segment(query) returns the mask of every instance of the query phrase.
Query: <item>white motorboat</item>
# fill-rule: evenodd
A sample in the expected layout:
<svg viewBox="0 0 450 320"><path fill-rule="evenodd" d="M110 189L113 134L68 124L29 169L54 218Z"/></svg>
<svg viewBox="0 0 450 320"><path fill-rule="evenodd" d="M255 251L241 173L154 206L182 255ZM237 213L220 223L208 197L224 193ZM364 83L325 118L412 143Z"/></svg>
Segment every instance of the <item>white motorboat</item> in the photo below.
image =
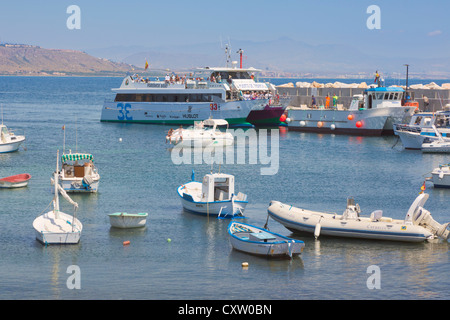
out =
<svg viewBox="0 0 450 320"><path fill-rule="evenodd" d="M10 130L3 123L0 126L0 153L5 153L17 151L20 146L25 140L25 136L23 135L16 135Z"/></svg>
<svg viewBox="0 0 450 320"><path fill-rule="evenodd" d="M240 192L235 194L234 176L229 174L219 173L211 173L204 176L202 182L198 182L194 180L194 173L191 181L184 184L178 187L177 192L180 197L183 208L188 211L209 216L216 216L219 218L231 218L237 216L243 216L244 211L247 204L247 195Z"/></svg>
<svg viewBox="0 0 450 320"><path fill-rule="evenodd" d="M423 144L422 145L422 152L427 153L450 153L450 141L443 141L437 140L431 141L425 140Z"/></svg>
<svg viewBox="0 0 450 320"><path fill-rule="evenodd" d="M111 226L113 227L125 229L128 228L136 228L145 227L147 218L149 213L136 213L118 212L114 213L108 214Z"/></svg>
<svg viewBox="0 0 450 320"><path fill-rule="evenodd" d="M437 139L430 140L429 138L426 138L422 144L422 152L427 153L450 153L450 140L445 140L437 129L435 125L432 125L433 130L435 131L436 137Z"/></svg>
<svg viewBox="0 0 450 320"><path fill-rule="evenodd" d="M398 136L402 143L405 149L415 149L420 150L424 139L426 138L425 132L424 130L424 134L421 134L423 128L431 127L432 121L435 113L429 112L420 112L413 115L408 123L397 123L393 125L394 134Z"/></svg>
<svg viewBox="0 0 450 320"><path fill-rule="evenodd" d="M59 173L59 180L61 185L66 192L97 192L99 186L100 176L94 164L93 154L84 153L72 153L70 152L61 156L62 167Z"/></svg>
<svg viewBox="0 0 450 320"><path fill-rule="evenodd" d="M281 257L286 256L291 258L296 255L298 255L302 252L305 245L303 241L292 239L282 235L272 232L268 230L251 225L234 221L231 221L228 227L228 230L230 242L233 248L237 250L251 254L259 255L269 257Z"/></svg>
<svg viewBox="0 0 450 320"><path fill-rule="evenodd" d="M224 127L228 130L228 122L223 119L205 119L207 120L201 121L186 129L181 127L175 130L170 129L165 141L175 145L181 145L184 147L196 147L219 146L228 146L234 144L234 136L229 132L220 131L219 127Z"/></svg>
<svg viewBox="0 0 450 320"><path fill-rule="evenodd" d="M393 124L403 122L405 118L410 117L414 112L415 106L401 104L404 90L398 87L377 87L364 90L364 95L355 95L348 109L338 105L328 108L312 108L305 106L289 108L287 120L289 130L293 130L309 132L343 134L377 136L392 132Z"/></svg>
<svg viewBox="0 0 450 320"><path fill-rule="evenodd" d="M384 217L381 210L377 210L373 212L367 217L360 216L361 210L351 197L347 202L347 207L342 215L308 210L296 207L276 201L272 201L268 208L268 215L283 225L289 230L309 233L313 234L317 238L321 235L344 237L399 241L418 242L439 238L448 239L450 231L447 229L450 223L440 224L433 219L429 211L423 208L423 206L430 195L422 192L415 200L407 212L405 219L395 219L388 217Z"/></svg>
<svg viewBox="0 0 450 320"><path fill-rule="evenodd" d="M437 131L441 136L444 141L450 142L450 106L446 106L443 111L437 111L436 113L426 112L420 112L412 116L408 124L395 123L393 127L395 135L399 136L405 149L410 149L421 150L424 142L430 142L438 140Z"/></svg>
<svg viewBox="0 0 450 320"><path fill-rule="evenodd" d="M440 165L431 172L431 177L430 177L426 179L430 181L433 183L434 187L443 188L450 188L450 164L446 164L444 165Z"/></svg>
<svg viewBox="0 0 450 320"><path fill-rule="evenodd" d="M76 209L78 208L78 204L72 200L58 183L58 166L59 156L58 154L57 159L56 171L54 173L54 187L53 210L47 212L37 217L33 222L33 226L35 230L37 240L46 245L51 244L75 244L79 243L83 226L82 224L75 216ZM65 199L75 206L74 215L70 215L60 211L59 200L59 194L62 194Z"/></svg>

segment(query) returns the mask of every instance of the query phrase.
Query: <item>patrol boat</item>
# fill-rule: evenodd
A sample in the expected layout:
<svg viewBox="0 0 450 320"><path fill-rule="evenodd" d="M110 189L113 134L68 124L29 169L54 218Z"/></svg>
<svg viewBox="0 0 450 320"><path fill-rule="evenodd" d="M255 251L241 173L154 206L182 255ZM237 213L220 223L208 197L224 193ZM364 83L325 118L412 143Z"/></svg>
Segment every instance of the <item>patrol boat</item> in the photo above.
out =
<svg viewBox="0 0 450 320"><path fill-rule="evenodd" d="M103 106L101 114L101 122L117 122L159 124L193 125L195 121L201 121L209 118L224 119L232 126L248 124L247 118L252 110L265 110L272 102L270 89L266 83L254 81L253 73L261 71L254 68L238 68L235 64L231 67L212 67L198 68L194 73L181 76L167 75L165 79L145 79L137 75L128 76L124 78L119 88L111 89L115 94L114 101L106 101ZM251 94L251 98L246 98L245 93Z"/></svg>

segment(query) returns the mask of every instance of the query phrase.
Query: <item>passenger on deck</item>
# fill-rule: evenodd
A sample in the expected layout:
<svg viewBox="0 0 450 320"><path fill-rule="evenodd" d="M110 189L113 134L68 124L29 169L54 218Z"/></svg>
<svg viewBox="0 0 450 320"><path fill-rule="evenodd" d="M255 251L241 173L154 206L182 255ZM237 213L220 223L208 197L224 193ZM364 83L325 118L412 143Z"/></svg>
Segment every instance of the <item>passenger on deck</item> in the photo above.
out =
<svg viewBox="0 0 450 320"><path fill-rule="evenodd" d="M330 107L330 97L328 93L326 97L326 102L325 107L328 108Z"/></svg>

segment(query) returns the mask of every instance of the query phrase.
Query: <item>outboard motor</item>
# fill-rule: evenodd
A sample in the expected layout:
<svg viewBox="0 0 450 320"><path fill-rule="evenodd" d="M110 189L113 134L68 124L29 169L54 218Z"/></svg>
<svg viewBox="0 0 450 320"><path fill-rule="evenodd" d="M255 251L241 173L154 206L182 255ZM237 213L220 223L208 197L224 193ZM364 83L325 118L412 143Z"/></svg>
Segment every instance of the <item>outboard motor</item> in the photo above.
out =
<svg viewBox="0 0 450 320"><path fill-rule="evenodd" d="M412 218L413 224L422 226L432 230L437 236L446 240L447 240L450 234L450 230L447 229L450 224L450 222L445 224L441 224L436 221L432 218L431 213L427 210L419 206L418 209L414 213Z"/></svg>
<svg viewBox="0 0 450 320"><path fill-rule="evenodd" d="M427 210L422 207L428 199L429 195L425 193L421 193L415 200L408 211L405 218L405 224L412 224L421 226L431 231L435 235L445 240L449 239L450 231L447 229L450 223L442 224L437 222L432 218L431 213Z"/></svg>

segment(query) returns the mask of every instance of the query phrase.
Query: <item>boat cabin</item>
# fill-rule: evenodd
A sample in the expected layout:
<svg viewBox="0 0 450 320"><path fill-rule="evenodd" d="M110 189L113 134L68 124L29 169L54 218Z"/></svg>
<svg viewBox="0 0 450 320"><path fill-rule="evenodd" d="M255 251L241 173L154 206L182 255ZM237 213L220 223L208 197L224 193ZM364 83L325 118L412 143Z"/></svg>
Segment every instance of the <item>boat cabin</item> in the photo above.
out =
<svg viewBox="0 0 450 320"><path fill-rule="evenodd" d="M436 128L450 128L450 111L447 111L447 108L446 111L442 111L438 112L435 113L434 126L435 124Z"/></svg>
<svg viewBox="0 0 450 320"><path fill-rule="evenodd" d="M149 102L178 103L211 102L220 103L221 101L245 99L243 93L258 93L259 97L263 93L268 93L270 89L267 84L254 81L254 73L261 71L253 68L244 69L232 68L205 67L207 68L199 68L193 73L180 77L165 79L154 78L154 79L142 78L137 75L132 75L124 78L120 87L112 90L116 95L114 99L115 102Z"/></svg>
<svg viewBox="0 0 450 320"><path fill-rule="evenodd" d="M381 108L386 107L396 107L402 105L402 100L404 92L403 88L397 87L377 87L375 88L370 88L365 91L363 96L359 95L355 95L350 106L349 110L358 110L362 108L369 109Z"/></svg>
<svg viewBox="0 0 450 320"><path fill-rule="evenodd" d="M65 177L69 177L82 178L91 174L91 172L94 168L93 161L93 157L91 154L75 153L63 154L61 158L62 166L62 170L64 173Z"/></svg>
<svg viewBox="0 0 450 320"><path fill-rule="evenodd" d="M6 143L8 142L12 142L17 139L16 138L12 132L5 126L7 125L0 124L0 142Z"/></svg>
<svg viewBox="0 0 450 320"><path fill-rule="evenodd" d="M210 118L203 121L202 122L203 126L207 128L210 128L216 131L217 127L226 127L228 130L229 124L226 120L222 119L214 119Z"/></svg>
<svg viewBox="0 0 450 320"><path fill-rule="evenodd" d="M234 176L232 175L220 173L216 173L212 174L208 174L203 177L202 188L202 201L206 202L223 201L230 200L231 196L235 192L234 187Z"/></svg>

